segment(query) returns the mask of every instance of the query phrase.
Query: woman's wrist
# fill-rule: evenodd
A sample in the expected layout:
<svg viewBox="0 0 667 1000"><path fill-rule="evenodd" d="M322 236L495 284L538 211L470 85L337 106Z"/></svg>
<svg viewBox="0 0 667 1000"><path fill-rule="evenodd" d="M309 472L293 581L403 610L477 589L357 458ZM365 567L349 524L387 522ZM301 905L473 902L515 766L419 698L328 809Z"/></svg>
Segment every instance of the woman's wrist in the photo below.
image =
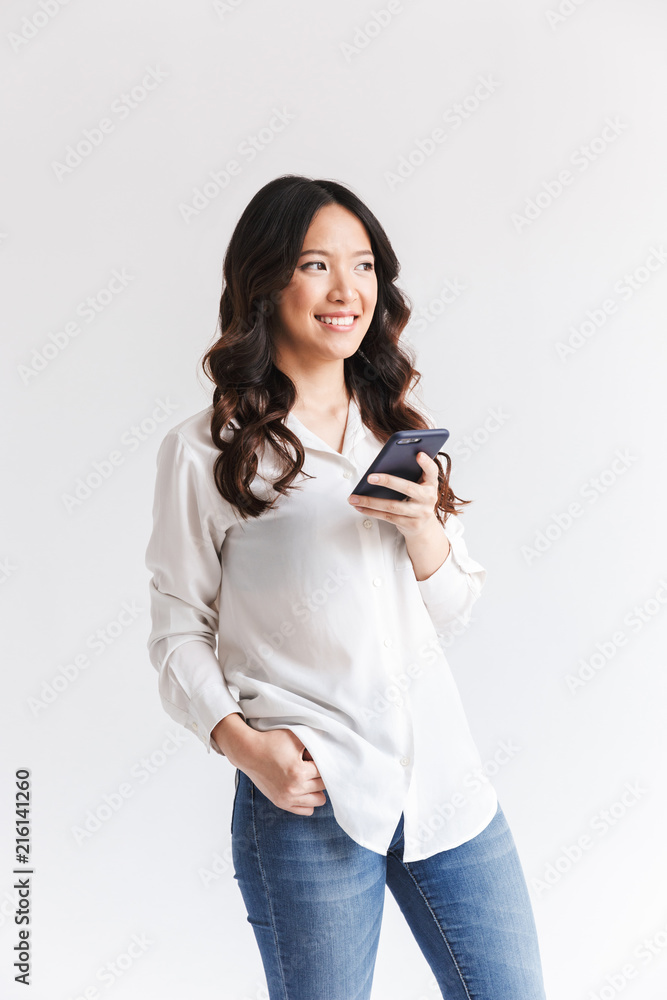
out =
<svg viewBox="0 0 667 1000"><path fill-rule="evenodd" d="M419 536L410 536L406 538L406 547L414 569L415 575L418 581L424 581L434 574L444 563L450 555L451 545L441 523L434 517L427 530Z"/></svg>
<svg viewBox="0 0 667 1000"><path fill-rule="evenodd" d="M240 763L254 747L258 733L247 724L243 716L239 713L230 713L218 722L211 732L211 738L234 767L239 767Z"/></svg>

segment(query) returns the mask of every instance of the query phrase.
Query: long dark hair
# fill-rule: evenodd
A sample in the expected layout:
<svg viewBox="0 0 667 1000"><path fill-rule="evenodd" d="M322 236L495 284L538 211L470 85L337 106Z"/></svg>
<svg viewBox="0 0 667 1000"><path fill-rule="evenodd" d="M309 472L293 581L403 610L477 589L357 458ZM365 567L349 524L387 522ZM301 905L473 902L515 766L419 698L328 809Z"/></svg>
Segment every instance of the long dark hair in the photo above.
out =
<svg viewBox="0 0 667 1000"><path fill-rule="evenodd" d="M283 422L298 398L294 382L274 364L271 333L275 308L298 263L306 234L316 211L327 205L337 203L352 212L366 228L375 260L378 291L375 312L359 352L344 360L344 376L347 390L358 402L363 423L384 443L395 431L426 429L429 425L421 414L406 402L406 396L422 378L413 366L414 354L398 342L412 312L408 299L394 283L401 268L386 233L372 212L350 189L334 181L287 174L270 181L256 193L239 218L224 256L218 338L201 359L204 372L215 385L211 423L211 439L220 452L213 466L217 490L244 518L260 516L290 489L301 489L300 484L292 485L306 459L301 441ZM249 489L258 472L258 456L269 444L279 458L281 475L273 483L274 499L259 497ZM437 457L439 492L435 513L443 525L456 506L473 502L456 497L449 486L451 457L442 451L446 461L446 473ZM234 418L238 424L230 440L223 441L220 434Z"/></svg>

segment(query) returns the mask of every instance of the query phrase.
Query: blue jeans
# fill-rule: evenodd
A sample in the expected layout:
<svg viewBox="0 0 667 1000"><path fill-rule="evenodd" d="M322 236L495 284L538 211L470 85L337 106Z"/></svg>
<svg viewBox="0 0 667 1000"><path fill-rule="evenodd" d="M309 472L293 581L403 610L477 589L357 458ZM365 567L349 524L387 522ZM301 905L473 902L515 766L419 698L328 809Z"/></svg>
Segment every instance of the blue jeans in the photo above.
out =
<svg viewBox="0 0 667 1000"><path fill-rule="evenodd" d="M232 856L235 874L260 951L271 1000L369 1000L385 900L385 884L391 890L446 1000L545 1000L536 927L525 879L510 829L500 806L488 827L470 841L417 862L403 862L403 818L402 814L386 857L360 846L337 825L329 798L308 817L277 808L239 769L232 813Z"/></svg>

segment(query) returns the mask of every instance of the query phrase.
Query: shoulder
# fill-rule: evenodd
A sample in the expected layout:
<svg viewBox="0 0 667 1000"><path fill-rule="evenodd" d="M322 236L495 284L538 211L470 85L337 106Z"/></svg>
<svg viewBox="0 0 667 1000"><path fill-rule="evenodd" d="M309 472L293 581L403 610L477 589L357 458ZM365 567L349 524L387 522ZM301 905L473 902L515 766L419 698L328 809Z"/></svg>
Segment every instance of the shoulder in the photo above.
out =
<svg viewBox="0 0 667 1000"><path fill-rule="evenodd" d="M171 436L181 438L184 443L192 448L200 448L207 445L212 446L210 431L210 426L213 407L211 405L191 415L171 427L167 432L165 437Z"/></svg>
<svg viewBox="0 0 667 1000"><path fill-rule="evenodd" d="M213 412L213 404L185 418L167 430L160 444L157 455L158 476L167 489L193 499L196 495L200 513L215 514L221 527L225 528L235 522L236 517L234 509L219 493L214 477L214 464L221 451L213 444L210 425ZM233 435L233 427L226 427L221 435L224 441Z"/></svg>
<svg viewBox="0 0 667 1000"><path fill-rule="evenodd" d="M162 446L166 449L172 450L179 447L186 456L208 462L217 457L219 450L214 446L211 435L211 421L213 413L213 404L185 418L170 428L163 437ZM225 428L222 433L222 440L231 438L234 428Z"/></svg>
<svg viewBox="0 0 667 1000"><path fill-rule="evenodd" d="M157 465L164 470L164 474L186 478L203 475L206 480L212 483L214 462L220 453L213 443L211 435L210 424L213 409L211 405L183 419L166 431L159 446L157 456Z"/></svg>

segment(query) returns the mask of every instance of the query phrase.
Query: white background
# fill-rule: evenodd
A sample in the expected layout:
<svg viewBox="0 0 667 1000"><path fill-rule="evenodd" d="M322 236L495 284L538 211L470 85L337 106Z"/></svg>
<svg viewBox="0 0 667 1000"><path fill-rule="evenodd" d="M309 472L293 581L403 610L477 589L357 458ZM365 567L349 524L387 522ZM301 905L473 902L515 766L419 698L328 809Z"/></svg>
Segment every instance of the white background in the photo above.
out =
<svg viewBox="0 0 667 1000"><path fill-rule="evenodd" d="M452 486L470 505L463 514L469 551L490 574L471 626L448 653L474 734L515 836L534 902L549 1000L664 1000L667 977L667 907L665 903L665 617L667 558L664 504L667 249L665 4L656 0L483 0L394 2L392 18L372 16L388 3L238 1L225 3L13 1L0 12L4 117L0 261L4 281L2 563L4 673L0 867L0 980L7 998L29 995L13 981L13 774L21 766L32 770L32 999L180 1000L200 994L242 1000L267 996L260 958L229 861L233 768L164 715L145 644L150 629L144 552L150 532L156 449L167 428L207 405L212 392L197 365L215 335L224 250L239 214L261 185L285 172L332 178L351 186L380 218L403 265L399 282L416 308L405 338L415 345L424 398L451 433ZM420 1000L438 996L430 970L388 892L372 1000ZM66 172L56 164L106 117L113 128ZM113 451L121 456L84 500L66 501ZM151 71L159 82L128 112L113 110ZM241 169L223 188L209 177L234 158ZM252 161L240 152L246 137L261 134L266 143ZM281 132L265 133L276 108L294 116ZM105 301L113 270L126 273L126 288ZM415 153L437 127L447 135L428 155ZM502 740L520 749L498 769L493 762ZM91 295L102 309L89 323L78 307ZM89 836L75 835L98 809L105 818ZM566 681L594 658L586 680L573 690ZM183 217L207 181L204 208ZM464 290L450 303L440 298L448 283ZM485 99L473 97L482 77L493 82ZM558 352L588 320L574 350ZM414 165L398 183L390 178L405 161ZM558 189L557 175L568 168L571 182ZM459 103L468 116L444 118ZM92 647L98 629L107 643Z"/></svg>

